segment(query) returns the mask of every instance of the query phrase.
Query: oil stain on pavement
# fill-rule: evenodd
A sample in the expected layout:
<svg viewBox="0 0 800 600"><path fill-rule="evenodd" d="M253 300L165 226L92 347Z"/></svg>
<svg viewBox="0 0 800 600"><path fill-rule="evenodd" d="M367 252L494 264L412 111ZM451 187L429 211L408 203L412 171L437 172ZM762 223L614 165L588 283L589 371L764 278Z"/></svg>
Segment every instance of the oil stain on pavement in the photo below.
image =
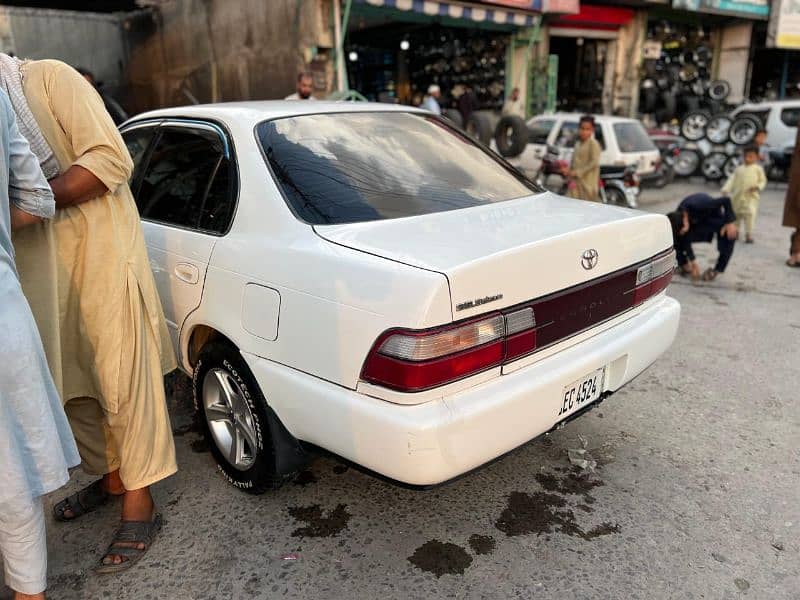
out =
<svg viewBox="0 0 800 600"><path fill-rule="evenodd" d="M473 552L477 555L483 555L490 554L495 549L496 543L494 538L490 536L486 536L477 534L472 534L469 539L469 544Z"/></svg>
<svg viewBox="0 0 800 600"><path fill-rule="evenodd" d="M295 529L291 535L295 537L333 537L346 528L352 516L346 509L347 505L339 504L325 516L322 509L318 504L305 507L288 507L289 514L297 521L306 523L306 526Z"/></svg>
<svg viewBox="0 0 800 600"><path fill-rule="evenodd" d="M413 564L424 571L434 574L437 578L447 574L462 575L474 560L465 549L450 542L444 543L434 538L421 546L407 559Z"/></svg>

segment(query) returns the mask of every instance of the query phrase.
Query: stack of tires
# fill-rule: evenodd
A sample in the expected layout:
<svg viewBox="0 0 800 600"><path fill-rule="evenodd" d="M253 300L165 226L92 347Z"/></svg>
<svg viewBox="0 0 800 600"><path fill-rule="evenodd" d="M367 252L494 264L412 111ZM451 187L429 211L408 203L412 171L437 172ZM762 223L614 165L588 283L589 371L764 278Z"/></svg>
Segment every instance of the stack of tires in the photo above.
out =
<svg viewBox="0 0 800 600"><path fill-rule="evenodd" d="M757 117L750 115L741 115L733 117L725 113L713 115L706 111L694 111L687 114L680 122L680 134L686 142L674 162L673 168L677 176L686 177L698 174L709 180L719 180L728 177L740 163L743 146L751 144L762 125Z"/></svg>

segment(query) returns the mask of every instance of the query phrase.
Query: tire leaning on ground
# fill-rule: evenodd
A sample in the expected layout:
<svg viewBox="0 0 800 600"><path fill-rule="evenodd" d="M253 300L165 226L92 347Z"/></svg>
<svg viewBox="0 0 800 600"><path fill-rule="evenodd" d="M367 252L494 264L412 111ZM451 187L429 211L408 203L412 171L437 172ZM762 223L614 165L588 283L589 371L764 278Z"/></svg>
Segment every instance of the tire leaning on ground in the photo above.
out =
<svg viewBox="0 0 800 600"><path fill-rule="evenodd" d="M756 117L752 115L741 115L736 117L730 127L729 134L730 141L738 145L745 145L750 143L754 140L757 133L763 126L760 120Z"/></svg>
<svg viewBox="0 0 800 600"><path fill-rule="evenodd" d="M698 141L705 136L705 130L710 120L710 115L704 111L695 111L687 114L680 123L680 133L687 141Z"/></svg>
<svg viewBox="0 0 800 600"><path fill-rule="evenodd" d="M701 156L696 150L688 149L681 149L679 153L675 158L673 162L673 169L676 176L683 177L688 177L692 175L697 171L701 161Z"/></svg>
<svg viewBox="0 0 800 600"><path fill-rule="evenodd" d="M517 116L504 116L499 121L495 130L494 136L498 151L503 156L507 158L518 156L524 151L529 139L529 132L527 125L523 119Z"/></svg>
<svg viewBox="0 0 800 600"><path fill-rule="evenodd" d="M447 119L459 129L463 129L463 119L460 112L458 110L450 108L446 108L442 110L442 116Z"/></svg>
<svg viewBox="0 0 800 600"><path fill-rule="evenodd" d="M478 113L472 113L465 124L465 129L466 133L487 146L491 141L493 133L491 122L486 115Z"/></svg>
<svg viewBox="0 0 800 600"><path fill-rule="evenodd" d="M277 469L276 449L274 445L268 405L252 373L237 349L225 342L212 342L203 347L193 374L193 389L195 406L212 453L221 471L232 485L250 494L259 494L278 487L291 476L281 476Z"/></svg>
<svg viewBox="0 0 800 600"><path fill-rule="evenodd" d="M719 152L712 152L704 158L700 167L703 175L709 180L720 180L724 175L724 167L728 157L725 153Z"/></svg>

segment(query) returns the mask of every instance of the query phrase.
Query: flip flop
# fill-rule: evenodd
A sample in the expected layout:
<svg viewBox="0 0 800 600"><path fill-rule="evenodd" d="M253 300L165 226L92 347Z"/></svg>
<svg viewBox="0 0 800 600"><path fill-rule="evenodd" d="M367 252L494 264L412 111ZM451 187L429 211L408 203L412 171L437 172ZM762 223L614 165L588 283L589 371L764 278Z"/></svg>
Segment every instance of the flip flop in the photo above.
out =
<svg viewBox="0 0 800 600"><path fill-rule="evenodd" d="M109 502L113 496L101 487L102 480L96 480L78 492L67 497L53 506L53 510L54 518L58 521L65 522L74 520L83 515L93 511ZM64 514L68 511L73 515L68 517Z"/></svg>
<svg viewBox="0 0 800 600"><path fill-rule="evenodd" d="M157 534L161 529L163 521L160 513L156 513L151 521L122 521L99 565L93 571L98 574L113 574L129 569L145 555L152 545ZM107 564L101 562L109 556L119 556L123 558L122 562L118 564L111 563ZM141 544L145 548L130 547L125 544Z"/></svg>
<svg viewBox="0 0 800 600"><path fill-rule="evenodd" d="M791 259L787 259L785 263L788 267L795 268L800 268L800 261L792 262Z"/></svg>

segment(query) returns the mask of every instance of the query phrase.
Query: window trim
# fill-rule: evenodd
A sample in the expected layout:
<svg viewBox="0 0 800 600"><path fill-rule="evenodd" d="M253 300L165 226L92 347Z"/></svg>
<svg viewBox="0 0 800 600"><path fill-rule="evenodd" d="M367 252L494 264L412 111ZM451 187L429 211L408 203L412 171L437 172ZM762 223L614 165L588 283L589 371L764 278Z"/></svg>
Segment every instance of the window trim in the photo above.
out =
<svg viewBox="0 0 800 600"><path fill-rule="evenodd" d="M144 217L139 215L142 221L176 229L209 235L215 237L226 237L230 232L238 212L241 189L240 182L240 172L232 137L223 123L210 119L185 118L168 116L131 122L119 130L121 134L139 128L150 126L154 127L156 131L142 159L142 174L149 169L151 157L155 147L160 139L165 127L171 127L197 130L210 131L216 134L222 142L225 156L229 162L230 175L229 190L233 204L233 209L226 228L223 232L209 230L199 227L190 227ZM210 179L204 194L207 195L213 179ZM136 182L136 193L141 183L141 175ZM137 197L134 192L134 202Z"/></svg>
<svg viewBox="0 0 800 600"><path fill-rule="evenodd" d="M445 117L422 110L407 109L409 110L357 110L335 111L316 111L270 117L256 122L252 132L262 160L285 206L296 220L309 227L324 226L329 224L309 222L299 215L285 193L271 165L259 136L259 128L264 124L279 120L301 117L324 115L373 114L408 114L415 115L421 118L428 118L436 120L439 124L467 142L481 149L487 154L513 177L520 181L531 190L531 195L538 195L548 191L528 178L499 154L486 145L457 128ZM457 210L466 210L466 208L454 209ZM411 216L401 218L415 218Z"/></svg>

